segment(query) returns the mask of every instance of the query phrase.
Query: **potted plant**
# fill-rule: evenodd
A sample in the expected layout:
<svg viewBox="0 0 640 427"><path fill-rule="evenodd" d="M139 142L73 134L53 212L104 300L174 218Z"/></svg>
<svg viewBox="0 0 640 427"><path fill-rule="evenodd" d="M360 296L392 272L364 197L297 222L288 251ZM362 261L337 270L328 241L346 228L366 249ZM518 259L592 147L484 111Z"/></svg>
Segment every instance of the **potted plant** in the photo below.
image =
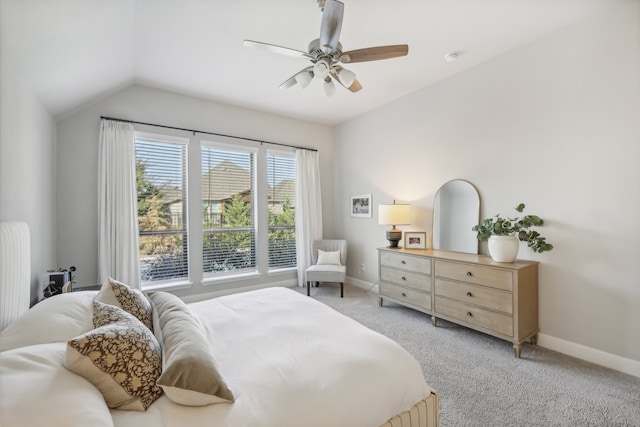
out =
<svg viewBox="0 0 640 427"><path fill-rule="evenodd" d="M519 245L519 241L527 242L528 247L534 252L539 253L552 250L554 246L547 242L545 237L541 236L540 233L532 228L541 226L545 223L541 218L536 215L526 215L521 217L509 218L503 218L498 214L493 217L482 220L479 224L475 225L472 230L477 232L477 239L480 241L489 241L489 252L493 259L498 262L513 262L517 255ZM522 213L525 207L525 203L520 203L515 209L518 213Z"/></svg>

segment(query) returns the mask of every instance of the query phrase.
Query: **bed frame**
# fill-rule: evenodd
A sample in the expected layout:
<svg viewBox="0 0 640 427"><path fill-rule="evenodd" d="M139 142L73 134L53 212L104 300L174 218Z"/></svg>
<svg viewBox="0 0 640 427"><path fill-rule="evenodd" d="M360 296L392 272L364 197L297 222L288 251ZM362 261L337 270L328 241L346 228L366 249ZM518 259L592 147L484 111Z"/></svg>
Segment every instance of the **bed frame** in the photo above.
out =
<svg viewBox="0 0 640 427"><path fill-rule="evenodd" d="M28 227L25 222L0 222L0 331L29 309L31 272L30 258L30 236Z"/></svg>
<svg viewBox="0 0 640 427"><path fill-rule="evenodd" d="M30 258L30 238L28 226L25 222L0 222L0 331L29 309L31 271ZM379 427L439 427L439 396L434 392L407 410L397 415Z"/></svg>
<svg viewBox="0 0 640 427"><path fill-rule="evenodd" d="M413 407L406 411L399 414L392 418L380 427L439 427L439 398L436 392L433 393L414 405Z"/></svg>

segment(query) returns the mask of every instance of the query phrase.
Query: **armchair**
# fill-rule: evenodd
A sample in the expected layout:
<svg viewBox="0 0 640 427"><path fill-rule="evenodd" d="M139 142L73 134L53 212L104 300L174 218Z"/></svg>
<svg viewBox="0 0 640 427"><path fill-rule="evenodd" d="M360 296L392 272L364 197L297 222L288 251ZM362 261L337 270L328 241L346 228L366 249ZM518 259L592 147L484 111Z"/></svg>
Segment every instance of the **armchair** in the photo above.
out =
<svg viewBox="0 0 640 427"><path fill-rule="evenodd" d="M340 283L340 296L343 297L344 293L344 283L346 272L347 240L313 240L311 246L312 264L305 272L305 279L307 283L307 295L310 296L310 290L311 282L316 282L316 287L321 282L336 282Z"/></svg>

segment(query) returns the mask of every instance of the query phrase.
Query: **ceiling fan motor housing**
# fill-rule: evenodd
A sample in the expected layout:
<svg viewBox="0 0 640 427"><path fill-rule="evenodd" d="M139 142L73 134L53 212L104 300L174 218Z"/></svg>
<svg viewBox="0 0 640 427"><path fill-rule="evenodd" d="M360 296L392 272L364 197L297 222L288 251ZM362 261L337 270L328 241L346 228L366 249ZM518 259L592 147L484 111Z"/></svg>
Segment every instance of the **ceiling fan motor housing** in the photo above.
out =
<svg viewBox="0 0 640 427"><path fill-rule="evenodd" d="M342 46L339 42L335 50L331 54L327 54L321 49L319 39L314 39L309 43L308 48L308 52L313 58L320 59L324 57L329 57L332 61L338 59L342 54Z"/></svg>

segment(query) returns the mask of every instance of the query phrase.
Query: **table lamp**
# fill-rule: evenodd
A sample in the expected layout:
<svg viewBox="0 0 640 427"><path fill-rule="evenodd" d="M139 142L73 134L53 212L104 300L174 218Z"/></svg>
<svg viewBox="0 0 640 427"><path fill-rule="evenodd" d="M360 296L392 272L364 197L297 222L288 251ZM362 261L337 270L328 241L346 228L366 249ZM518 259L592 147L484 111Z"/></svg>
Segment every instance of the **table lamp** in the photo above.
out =
<svg viewBox="0 0 640 427"><path fill-rule="evenodd" d="M396 225L410 225L410 205L406 204L396 204L394 199L394 203L385 205L381 204L379 206L378 216L379 224L392 225L392 228L386 231L386 238L389 242L389 248L398 248L398 243L402 238L402 231L397 229Z"/></svg>

